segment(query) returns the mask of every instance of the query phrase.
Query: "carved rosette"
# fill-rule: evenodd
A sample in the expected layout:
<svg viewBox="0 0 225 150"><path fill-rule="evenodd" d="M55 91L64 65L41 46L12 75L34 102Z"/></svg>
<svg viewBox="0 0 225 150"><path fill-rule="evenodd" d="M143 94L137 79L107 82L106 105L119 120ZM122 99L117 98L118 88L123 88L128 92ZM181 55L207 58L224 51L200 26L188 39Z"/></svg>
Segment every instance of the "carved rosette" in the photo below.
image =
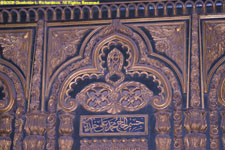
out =
<svg viewBox="0 0 225 150"><path fill-rule="evenodd" d="M59 150L72 150L73 142L73 138L71 137L73 133L73 123L74 115L69 113L61 112L60 111L59 118L60 122L59 131L60 135L61 135L58 140L59 148Z"/></svg>
<svg viewBox="0 0 225 150"><path fill-rule="evenodd" d="M171 128L170 119L170 114L171 116L170 112L164 111L160 111L155 113L156 121L155 129L158 134L156 137L155 142L156 140L156 149L159 150L170 150L171 145L171 141L172 141L169 135L169 132Z"/></svg>
<svg viewBox="0 0 225 150"><path fill-rule="evenodd" d="M45 113L39 111L35 111L27 114L26 118L26 122L25 127L24 126L27 135L24 140L23 142L24 150L43 150L45 145L45 140L44 135L46 131L46 117L47 117Z"/></svg>
<svg viewBox="0 0 225 150"><path fill-rule="evenodd" d="M191 150L195 149L204 150L206 149L206 145L207 139L205 134L203 133L205 132L207 128L206 115L207 114L205 110L195 109L190 109L185 112L185 117L184 126L188 133L185 137L184 139L185 149L187 150Z"/></svg>

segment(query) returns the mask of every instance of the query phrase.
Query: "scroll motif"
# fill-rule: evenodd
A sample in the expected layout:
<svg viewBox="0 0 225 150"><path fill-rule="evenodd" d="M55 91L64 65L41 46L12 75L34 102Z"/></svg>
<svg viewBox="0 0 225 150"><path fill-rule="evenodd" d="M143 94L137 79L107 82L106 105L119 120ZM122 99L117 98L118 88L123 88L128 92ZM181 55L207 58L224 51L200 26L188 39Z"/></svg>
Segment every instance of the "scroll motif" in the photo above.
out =
<svg viewBox="0 0 225 150"><path fill-rule="evenodd" d="M146 115L115 115L117 116L111 115L107 115L103 116L99 115L97 116L81 116L80 121L80 136L87 136L106 135L147 135L148 133L148 116Z"/></svg>
<svg viewBox="0 0 225 150"><path fill-rule="evenodd" d="M124 149L129 150L134 150L134 148L138 150L148 150L148 140L144 138L136 139L127 139L123 138L125 139L100 139L102 140L94 139L90 140L86 139L81 140L81 144L80 149L83 150L106 150L110 148L110 149L115 150L120 150Z"/></svg>
<svg viewBox="0 0 225 150"><path fill-rule="evenodd" d="M1 33L0 34L0 44L3 49L3 57L9 60L12 60L15 64L19 66L25 75L27 74L28 65L29 47L29 46L31 35L29 32L14 32L16 33L10 32L3 32Z"/></svg>

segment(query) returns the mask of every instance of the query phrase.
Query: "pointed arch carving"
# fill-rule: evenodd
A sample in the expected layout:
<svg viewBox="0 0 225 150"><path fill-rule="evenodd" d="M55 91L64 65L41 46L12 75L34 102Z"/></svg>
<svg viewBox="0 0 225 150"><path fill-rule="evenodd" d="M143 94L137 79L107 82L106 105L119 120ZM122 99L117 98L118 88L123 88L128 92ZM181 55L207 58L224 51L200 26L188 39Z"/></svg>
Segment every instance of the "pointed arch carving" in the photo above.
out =
<svg viewBox="0 0 225 150"><path fill-rule="evenodd" d="M121 110L134 111L146 106L150 102L155 109L163 109L167 107L171 104L172 94L172 90L167 78L162 72L155 68L138 63L140 55L136 43L130 38L134 33L127 27L123 25L116 19L112 24L104 28L99 34L101 38L95 43L91 42L88 44L84 55L92 59L90 64L92 64L71 73L64 82L61 87L58 105L58 109L61 109L65 111L74 111L79 104L89 111L98 112L106 111L114 114L120 112ZM136 87L141 94L135 96L140 99L132 101L132 104L128 102L131 98L128 94L121 94L122 87L128 90L124 93L130 92L135 94L136 89L128 89ZM135 81L136 75L139 78L146 78L154 87L159 91L153 94L151 89L142 83ZM78 91L72 88L79 85L80 82L87 79L92 82L90 84L82 88L80 92L76 93ZM102 94L107 93L99 99L99 94ZM95 78L100 81L94 82L91 81ZM125 76L129 78L129 81L125 81ZM124 97L129 100L123 101ZM144 98L140 96L144 94ZM76 94L70 94L75 92Z"/></svg>

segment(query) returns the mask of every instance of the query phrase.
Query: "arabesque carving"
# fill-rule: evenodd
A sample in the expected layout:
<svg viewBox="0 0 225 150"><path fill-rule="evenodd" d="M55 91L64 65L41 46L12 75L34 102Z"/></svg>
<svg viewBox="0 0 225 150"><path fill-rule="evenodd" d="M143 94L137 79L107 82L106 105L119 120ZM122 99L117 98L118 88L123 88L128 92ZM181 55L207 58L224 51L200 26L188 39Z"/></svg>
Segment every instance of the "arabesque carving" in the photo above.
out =
<svg viewBox="0 0 225 150"><path fill-rule="evenodd" d="M28 68L29 54L31 41L30 41L32 34L31 36L31 32L20 32L10 31L0 32L0 44L3 49L2 53L4 58L5 58L12 61L17 65L19 66L25 76L27 75Z"/></svg>
<svg viewBox="0 0 225 150"><path fill-rule="evenodd" d="M168 23L166 24L158 24L154 25L154 24L146 26L147 25L144 26L150 33L155 43L155 50L161 54L164 54L177 63L177 64L183 72L186 72L186 66L185 68L186 60L186 40L185 42L186 34L186 25L183 23L175 24L171 24L167 25Z"/></svg>
<svg viewBox="0 0 225 150"><path fill-rule="evenodd" d="M55 68L68 58L73 56L77 53L79 44L80 44L83 37L88 30L89 29L76 28L75 29L65 30L60 30L62 31L56 30L50 31L51 35L49 42L50 44L50 48L48 51L48 57L50 60L48 63L48 69L49 75L53 75L52 74Z"/></svg>

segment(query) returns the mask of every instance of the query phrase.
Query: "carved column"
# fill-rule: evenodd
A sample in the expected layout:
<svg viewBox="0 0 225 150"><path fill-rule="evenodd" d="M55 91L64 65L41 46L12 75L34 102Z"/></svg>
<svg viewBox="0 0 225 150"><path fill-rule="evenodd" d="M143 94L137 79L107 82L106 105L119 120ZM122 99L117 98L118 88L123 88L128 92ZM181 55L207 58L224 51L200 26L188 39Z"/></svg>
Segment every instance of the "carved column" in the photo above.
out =
<svg viewBox="0 0 225 150"><path fill-rule="evenodd" d="M185 117L184 126L188 133L185 137L184 139L185 149L188 150L204 150L206 149L206 145L207 139L205 134L203 133L206 131L207 127L206 116L207 114L205 110L195 109L191 109L185 112Z"/></svg>
<svg viewBox="0 0 225 150"><path fill-rule="evenodd" d="M203 109L204 107L204 103L203 96L201 100L200 93L200 78L199 61L200 63L199 56L199 44L198 46L199 41L198 34L198 29L199 17L196 11L195 7L193 8L192 21L192 40L191 55L192 53L191 60L191 96L190 107L188 101L187 106L188 110L185 113L185 117L184 126L187 132L184 139L185 150L205 150L206 148L207 139L205 133L205 132L207 128L206 116L207 112Z"/></svg>
<svg viewBox="0 0 225 150"><path fill-rule="evenodd" d="M38 111L33 111L35 112L29 112L31 113L27 114L26 119L25 130L27 135L24 140L23 145L24 150L43 150L45 145L45 140L44 135L46 131L46 114L42 112Z"/></svg>
<svg viewBox="0 0 225 150"><path fill-rule="evenodd" d="M73 123L74 115L69 113L63 112L62 111L59 115L60 124L59 128L59 132L61 136L60 136L58 140L59 146L59 150L72 150L73 142L72 133L73 135Z"/></svg>
<svg viewBox="0 0 225 150"><path fill-rule="evenodd" d="M169 132L171 128L170 119L170 114L171 116L170 112L164 111L160 111L155 113L156 121L155 129L158 134L156 137L156 150L170 150L171 146L171 139L169 135Z"/></svg>
<svg viewBox="0 0 225 150"><path fill-rule="evenodd" d="M218 106L217 89L219 84L220 76L220 69L218 69L216 73L215 73L213 78L211 82L209 95L208 97L209 105L208 103L209 109L209 120L210 138L210 148L214 150L219 150L219 137L218 120L218 110L217 112Z"/></svg>
<svg viewBox="0 0 225 150"><path fill-rule="evenodd" d="M25 125L26 137L24 138L23 145L24 150L43 150L45 147L45 139L44 135L46 131L46 113L42 111L40 111L40 98L41 81L42 61L42 56L44 28L44 22L43 20L39 20L37 24L37 31L35 47L34 61L32 74L31 85L31 93L30 106L28 101L28 112L26 116L26 121ZM43 110L42 106L41 110Z"/></svg>
<svg viewBox="0 0 225 150"><path fill-rule="evenodd" d="M0 115L0 150L10 150L11 142L12 144L11 140L10 135L12 131L12 124L13 116L9 114L4 114Z"/></svg>

